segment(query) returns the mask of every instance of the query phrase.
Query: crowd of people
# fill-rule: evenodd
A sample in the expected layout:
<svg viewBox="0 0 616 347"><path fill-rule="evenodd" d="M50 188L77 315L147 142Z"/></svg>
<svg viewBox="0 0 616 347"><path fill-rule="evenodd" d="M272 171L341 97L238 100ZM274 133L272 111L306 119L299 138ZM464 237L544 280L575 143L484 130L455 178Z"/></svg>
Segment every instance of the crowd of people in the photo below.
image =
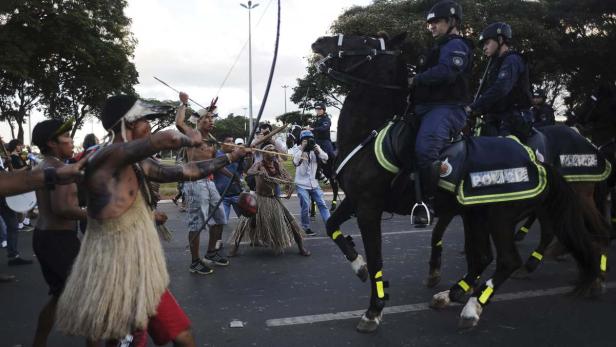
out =
<svg viewBox="0 0 616 347"><path fill-rule="evenodd" d="M104 341L113 344L131 340L134 346L145 345L148 335L161 345L171 341L180 346L193 346L194 341L190 333L190 322L168 290L169 278L160 239L166 237L157 233L167 220L166 214L156 210L160 196L158 189L161 182L177 182L181 184L176 201L181 198L188 216L186 226L191 257L188 269L193 274L204 275L214 273L213 266L226 266L230 263L223 251L223 243L229 242L232 255L237 255L241 239L245 237L254 245L271 248L278 255L295 242L302 256L311 255L302 242L306 235L313 235L308 214L309 196L318 204L324 223L330 215L316 177L317 164L328 160L328 154L317 144L310 127L303 131L299 143L290 154L284 142L273 136L271 124L263 122L250 148L244 147L244 140L226 136L219 141L211 135L217 115L217 105L196 112L196 117L187 116L188 94L180 93L175 125L179 131L170 130L151 134L149 120L160 116L165 112L134 97L123 95L108 98L101 119L110 137L102 145L93 133L85 136L82 151L77 154L70 133L73 121L46 120L35 125L31 139L41 154L21 158L22 145L17 139L7 143L11 172L4 175L31 177L36 172L43 172L43 185L30 185L36 192L38 213L32 235L33 249L49 290L50 299L41 310L34 339L34 346L44 346L54 326L65 334L85 336L87 345L95 346ZM32 260L21 257L17 249L18 231L29 230L19 224L29 224L28 215L21 217L7 206L3 196L0 207L10 265L33 264ZM302 213L300 226L281 199L290 197L295 189L298 193ZM165 165L155 155L166 149L180 150L175 165ZM223 241L223 230L227 228L232 208L239 219L237 225ZM207 228L209 236L205 254L200 254L200 233ZM296 167L294 179L284 167L288 157ZM14 275L0 274L0 281L9 282L15 279ZM62 170L68 170L72 176L60 184ZM9 190L0 195L15 194Z"/></svg>

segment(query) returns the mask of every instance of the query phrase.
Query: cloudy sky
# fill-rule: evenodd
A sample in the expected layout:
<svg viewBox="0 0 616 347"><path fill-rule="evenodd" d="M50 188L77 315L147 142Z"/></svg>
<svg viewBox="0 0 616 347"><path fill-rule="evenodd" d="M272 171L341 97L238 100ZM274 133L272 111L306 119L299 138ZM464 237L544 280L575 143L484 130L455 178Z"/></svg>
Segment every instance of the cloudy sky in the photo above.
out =
<svg viewBox="0 0 616 347"><path fill-rule="evenodd" d="M240 6L241 1L217 0L129 0L126 15L132 19L132 31L138 42L135 53L134 61L139 74L139 83L135 88L142 97L164 99L177 99L176 93L155 81L152 76L157 76L180 90L188 92L192 98L205 106L219 92L219 112L223 117L230 113L247 114L248 100L248 49L242 50L248 38L248 10ZM368 5L371 0L282 0L280 47L277 66L264 114L262 119L271 119L284 112L284 91L281 85L288 85L287 99L296 83L296 79L303 76L306 68L306 57L311 54L310 46L319 36L326 35L331 24L344 10L354 5ZM259 6L252 10L253 94L253 113L256 118L264 92L273 55L276 26L276 0L256 0ZM105 134L99 123L88 121L75 138L76 144L80 144L84 136L92 130L99 135ZM223 80L241 51L240 58L223 87ZM5 138L10 138L8 125L3 123L0 132ZM43 118L35 113L32 117L32 127ZM287 111L297 110L297 105L287 102ZM30 140L26 135L25 143Z"/></svg>

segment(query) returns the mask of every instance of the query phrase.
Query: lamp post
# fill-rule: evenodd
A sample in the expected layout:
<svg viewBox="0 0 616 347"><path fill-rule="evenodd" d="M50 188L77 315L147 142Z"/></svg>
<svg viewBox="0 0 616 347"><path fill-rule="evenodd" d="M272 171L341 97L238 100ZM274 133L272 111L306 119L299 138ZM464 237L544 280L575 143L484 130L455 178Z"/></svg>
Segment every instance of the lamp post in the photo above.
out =
<svg viewBox="0 0 616 347"><path fill-rule="evenodd" d="M245 4L241 3L240 5L248 10L249 42L249 103L248 107L249 111L249 130L252 134L253 126L253 119L252 86L252 66L251 43L251 10L255 8L260 4L257 3L253 4L250 0Z"/></svg>
<svg viewBox="0 0 616 347"><path fill-rule="evenodd" d="M289 86L287 85L283 85L281 86L284 90L284 112L286 115L287 111L287 98L286 91Z"/></svg>

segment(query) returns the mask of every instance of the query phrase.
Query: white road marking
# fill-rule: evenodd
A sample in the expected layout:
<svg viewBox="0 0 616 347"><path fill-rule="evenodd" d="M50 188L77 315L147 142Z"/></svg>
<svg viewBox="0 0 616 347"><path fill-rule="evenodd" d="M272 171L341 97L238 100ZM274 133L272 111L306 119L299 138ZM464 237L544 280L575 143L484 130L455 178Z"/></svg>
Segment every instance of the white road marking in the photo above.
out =
<svg viewBox="0 0 616 347"><path fill-rule="evenodd" d="M323 322L339 320L354 319L360 318L366 310L356 310L343 312L301 316L273 319L266 320L266 327L274 327L309 324ZM574 287L569 286L565 287L560 287L545 289L532 290L509 293L497 293L491 301L494 302L499 302L558 295L569 293ZM417 312L431 310L428 302L422 303L385 307L384 314L389 314L413 312ZM608 282L605 286L609 289L616 288L616 282ZM453 303L449 306L461 306L457 303Z"/></svg>

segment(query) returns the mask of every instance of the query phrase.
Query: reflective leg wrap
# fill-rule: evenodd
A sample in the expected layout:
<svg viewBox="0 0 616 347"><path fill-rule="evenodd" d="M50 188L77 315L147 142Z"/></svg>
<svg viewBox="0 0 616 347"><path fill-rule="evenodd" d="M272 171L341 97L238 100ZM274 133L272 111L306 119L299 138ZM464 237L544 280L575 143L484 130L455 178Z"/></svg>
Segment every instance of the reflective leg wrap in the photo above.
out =
<svg viewBox="0 0 616 347"><path fill-rule="evenodd" d="M347 259L348 261L353 261L359 256L355 249L355 246L352 240L351 236L344 237L343 233L339 230L335 230L331 235L331 238L342 251Z"/></svg>
<svg viewBox="0 0 616 347"><path fill-rule="evenodd" d="M607 255L605 254L601 254L600 261L600 269L603 275L604 274L607 272Z"/></svg>
<svg viewBox="0 0 616 347"><path fill-rule="evenodd" d="M527 227L523 226L519 229L519 231L525 233L523 234L527 234L529 230Z"/></svg>
<svg viewBox="0 0 616 347"><path fill-rule="evenodd" d="M463 302L463 298L470 292L474 283L471 278L467 275L464 277L453 286L449 289L449 297L451 301L458 302Z"/></svg>
<svg viewBox="0 0 616 347"><path fill-rule="evenodd" d="M385 293L384 289L389 287L389 285L388 281L384 281L383 278L382 270L377 272L374 278L375 278L375 285L376 289L377 297L382 300L389 300L389 294Z"/></svg>
<svg viewBox="0 0 616 347"><path fill-rule="evenodd" d="M538 267L541 262L543 258L542 254L536 251L533 251L533 252L528 259L525 264L525 267L528 272L533 272Z"/></svg>
<svg viewBox="0 0 616 347"><path fill-rule="evenodd" d="M478 302L483 306L487 305L494 292L494 287L491 279L490 279L482 286L479 297L478 298Z"/></svg>

